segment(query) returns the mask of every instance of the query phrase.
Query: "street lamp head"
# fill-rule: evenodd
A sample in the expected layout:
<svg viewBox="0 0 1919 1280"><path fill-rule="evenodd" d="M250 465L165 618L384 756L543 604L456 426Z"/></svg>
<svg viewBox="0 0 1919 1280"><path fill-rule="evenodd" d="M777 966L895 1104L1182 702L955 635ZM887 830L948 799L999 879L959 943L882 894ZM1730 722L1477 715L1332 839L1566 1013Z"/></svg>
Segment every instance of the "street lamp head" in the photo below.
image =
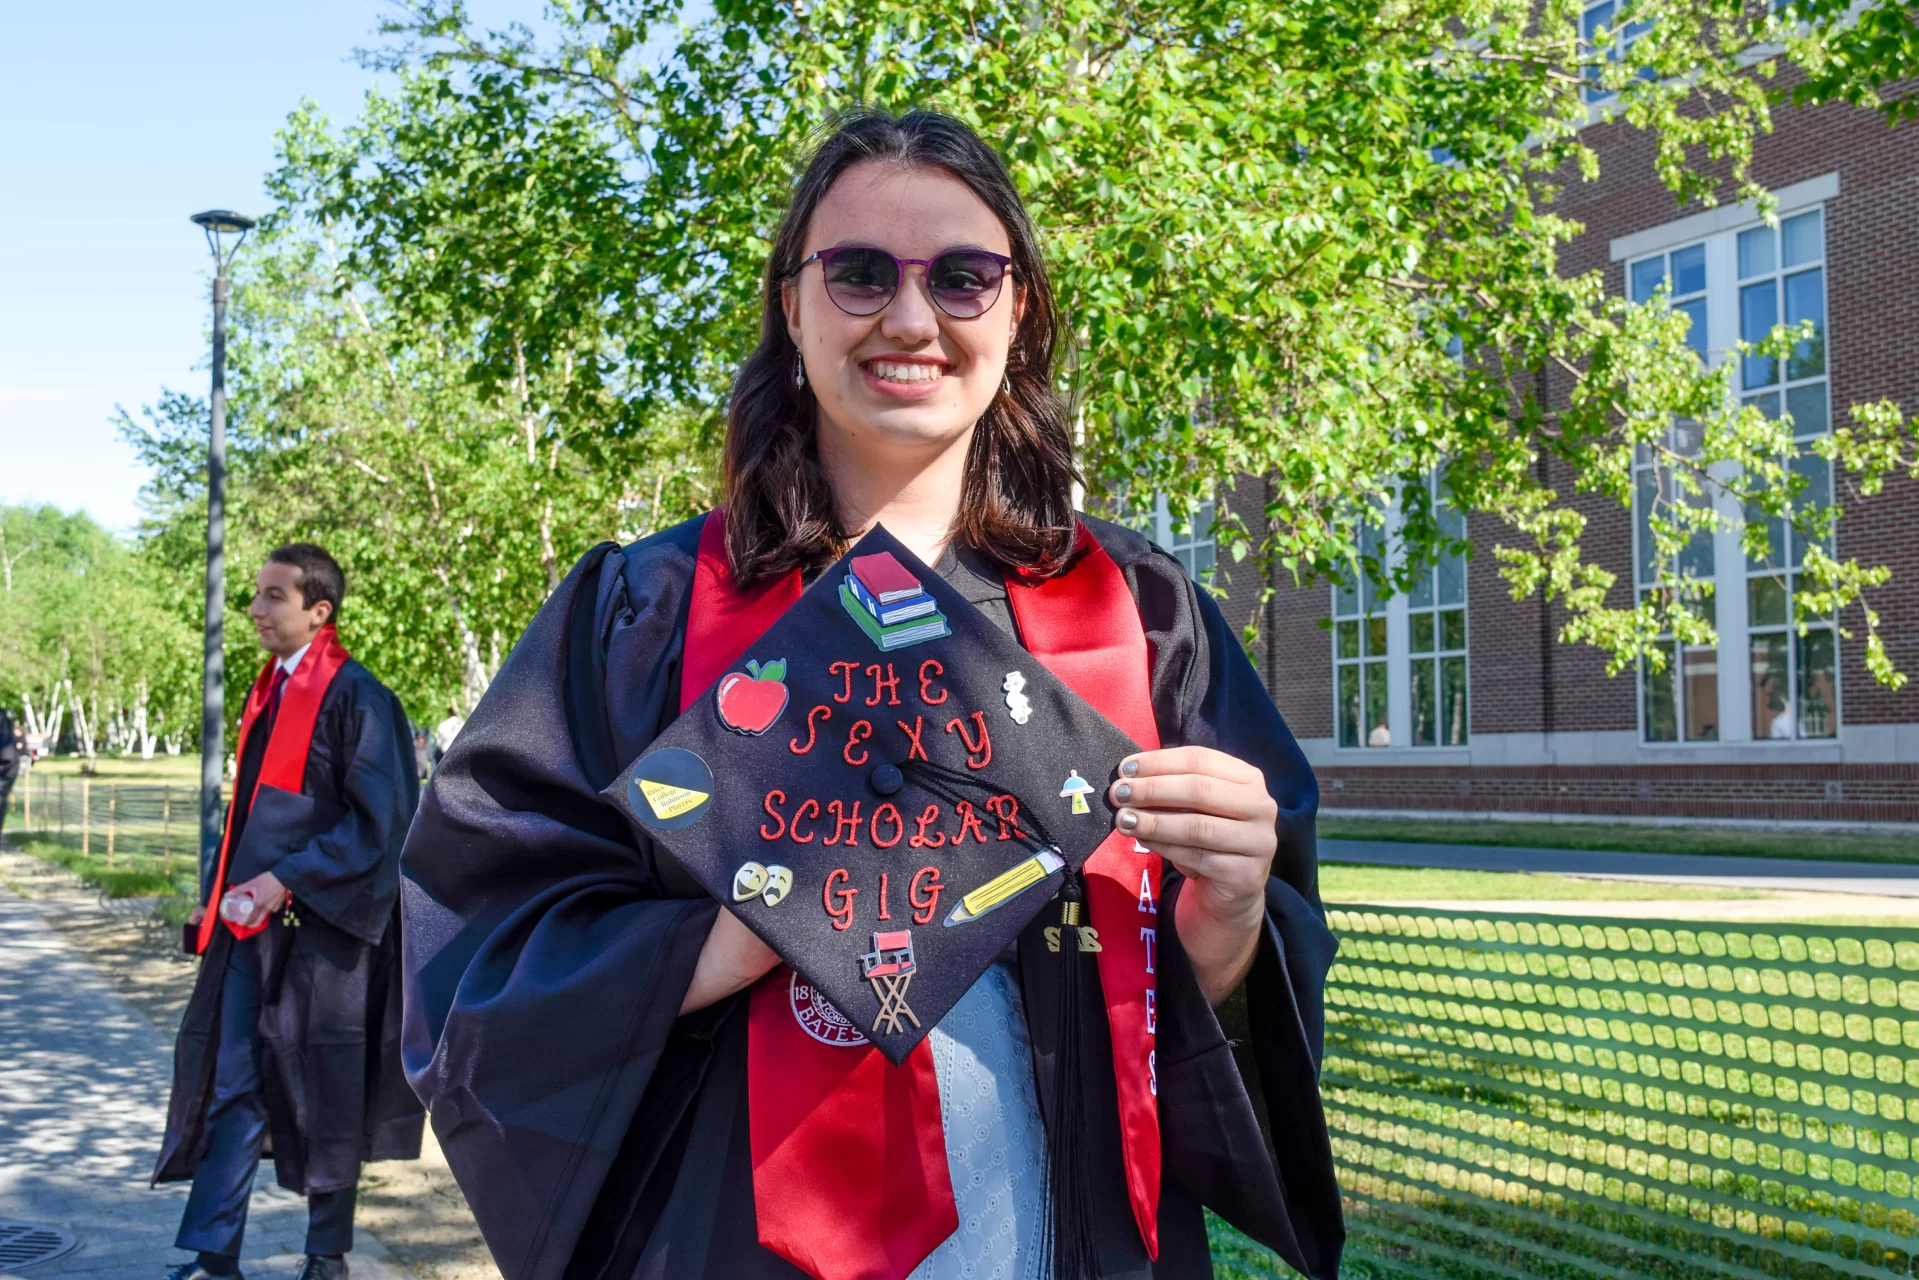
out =
<svg viewBox="0 0 1919 1280"><path fill-rule="evenodd" d="M210 233L244 233L255 226L255 221L231 211L215 209L202 212L191 216L191 221Z"/></svg>
<svg viewBox="0 0 1919 1280"><path fill-rule="evenodd" d="M191 221L202 228L215 261L218 279L223 281L228 267L248 232L256 225L254 220L228 210L215 209L191 215ZM231 247L224 252L222 237L229 234L234 235Z"/></svg>

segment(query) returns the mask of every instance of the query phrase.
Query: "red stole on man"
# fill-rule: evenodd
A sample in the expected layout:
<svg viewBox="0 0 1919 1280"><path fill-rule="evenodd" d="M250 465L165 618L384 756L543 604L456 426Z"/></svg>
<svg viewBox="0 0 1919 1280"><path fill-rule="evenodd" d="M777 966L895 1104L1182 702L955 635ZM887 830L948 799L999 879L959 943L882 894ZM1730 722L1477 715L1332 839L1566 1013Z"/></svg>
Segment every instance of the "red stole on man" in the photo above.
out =
<svg viewBox="0 0 1919 1280"><path fill-rule="evenodd" d="M336 628L330 624L321 628L282 692L279 711L267 730L271 733L254 791L243 800L249 810L262 787L272 787L297 793L304 789L305 768L320 707L334 678L350 657L338 640ZM196 950L204 955L210 945L226 884L231 845L242 798L236 794L228 810L217 866L196 940ZM250 736L268 706L277 658L266 663L250 690L243 713L235 759L244 760ZM249 937L265 928L265 923L247 929L223 920L237 938Z"/></svg>

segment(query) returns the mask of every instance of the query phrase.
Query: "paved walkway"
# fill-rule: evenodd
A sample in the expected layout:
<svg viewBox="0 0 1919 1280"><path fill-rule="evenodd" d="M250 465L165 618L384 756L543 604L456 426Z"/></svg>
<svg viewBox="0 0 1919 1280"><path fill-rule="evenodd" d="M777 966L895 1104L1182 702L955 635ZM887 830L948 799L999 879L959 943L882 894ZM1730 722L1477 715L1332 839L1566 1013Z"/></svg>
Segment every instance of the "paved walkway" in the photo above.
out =
<svg viewBox="0 0 1919 1280"><path fill-rule="evenodd" d="M77 1250L24 1272L35 1280L93 1276L101 1280L158 1280L187 1254L171 1249L185 1195L184 1184L150 1189L147 1182L162 1136L171 1065L171 1046L149 1022L117 995L86 960L47 926L29 903L0 887L0 1217L61 1227L80 1237ZM273 1185L270 1165L263 1165L252 1203L245 1271L251 1280L288 1280L299 1266L305 1223L305 1201ZM351 1263L355 1280L401 1280L385 1249L362 1231Z"/></svg>
<svg viewBox="0 0 1919 1280"><path fill-rule="evenodd" d="M1376 865L1518 872L1544 872L1588 878L1706 885L1715 887L1919 898L1919 865L1846 862L1715 855L1686 855L1357 840L1321 839L1318 850L1322 861Z"/></svg>

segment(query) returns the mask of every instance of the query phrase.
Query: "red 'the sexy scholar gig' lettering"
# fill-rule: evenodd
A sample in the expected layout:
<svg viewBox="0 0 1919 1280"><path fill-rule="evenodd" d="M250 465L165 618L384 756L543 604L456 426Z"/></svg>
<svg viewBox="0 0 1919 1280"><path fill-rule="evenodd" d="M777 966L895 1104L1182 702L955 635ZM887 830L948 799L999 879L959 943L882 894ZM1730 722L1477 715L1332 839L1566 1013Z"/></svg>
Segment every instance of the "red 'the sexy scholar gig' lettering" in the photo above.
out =
<svg viewBox="0 0 1919 1280"><path fill-rule="evenodd" d="M808 756L819 746L838 747L852 796L830 794L837 786L814 794L790 781L765 791L759 835L766 844L795 846L791 855L769 850L770 856L791 857L802 878L819 887L820 904L838 931L852 929L856 914L892 921L892 896L903 882L907 909L915 926L933 924L946 883L939 866L925 863L932 851L972 843L1032 840L1020 820L1019 802L1011 793L986 797L981 808L963 799L947 806L934 802L914 811L884 800L874 806L865 786L874 765L931 760L936 755L948 755L951 765L977 771L991 764L992 746L986 714L953 708L942 662L929 658L903 672L892 663L838 661L828 664L829 683L824 700L810 707L799 732L791 735L786 749L792 756ZM863 846L900 852L900 865L861 873L871 884L856 883L855 874L831 853L822 865L819 854ZM849 705L902 710L898 715L869 719L853 714ZM901 705L915 692L922 707L940 709L936 717L913 713ZM848 708L846 730L834 731L835 704Z"/></svg>

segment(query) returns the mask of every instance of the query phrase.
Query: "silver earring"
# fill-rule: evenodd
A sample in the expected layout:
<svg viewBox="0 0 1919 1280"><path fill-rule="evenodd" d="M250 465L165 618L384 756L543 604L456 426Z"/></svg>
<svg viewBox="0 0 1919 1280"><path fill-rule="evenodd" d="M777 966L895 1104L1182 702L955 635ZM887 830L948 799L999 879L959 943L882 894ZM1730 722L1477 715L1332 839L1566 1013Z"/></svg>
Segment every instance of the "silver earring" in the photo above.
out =
<svg viewBox="0 0 1919 1280"><path fill-rule="evenodd" d="M1012 396L1012 389L1010 383L1010 375L1005 375L1002 380L1002 394L1009 398Z"/></svg>
<svg viewBox="0 0 1919 1280"><path fill-rule="evenodd" d="M806 377L803 355L796 350L793 377L795 389L805 387Z"/></svg>

